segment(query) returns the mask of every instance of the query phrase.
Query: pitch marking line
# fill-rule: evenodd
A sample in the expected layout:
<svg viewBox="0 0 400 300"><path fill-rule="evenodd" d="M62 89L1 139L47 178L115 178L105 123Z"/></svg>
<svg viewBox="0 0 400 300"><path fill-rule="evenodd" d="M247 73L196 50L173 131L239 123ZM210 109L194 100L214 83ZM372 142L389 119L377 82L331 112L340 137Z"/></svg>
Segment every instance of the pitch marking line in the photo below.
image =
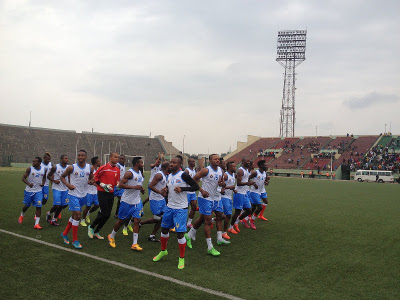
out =
<svg viewBox="0 0 400 300"><path fill-rule="evenodd" d="M24 239L58 249L75 254L87 257L93 259L116 266L117 266L140 273L174 283L183 286L198 290L204 292L229 299L242 300L241 298L228 294L210 289L186 282L167 276L145 270L128 265L96 256L83 252L76 250L69 249L58 245L47 242L8 231L1 229L0 228L0 232L18 237Z"/></svg>

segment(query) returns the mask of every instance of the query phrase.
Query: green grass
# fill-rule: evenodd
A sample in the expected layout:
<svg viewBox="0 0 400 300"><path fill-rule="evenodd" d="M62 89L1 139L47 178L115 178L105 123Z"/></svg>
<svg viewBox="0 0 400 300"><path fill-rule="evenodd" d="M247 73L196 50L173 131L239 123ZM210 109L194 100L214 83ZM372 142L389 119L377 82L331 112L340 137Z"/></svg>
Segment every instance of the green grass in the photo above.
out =
<svg viewBox="0 0 400 300"><path fill-rule="evenodd" d="M157 264L151 258L160 251L160 245L146 240L153 226L144 226L140 233L139 242L144 249L142 253L131 252L132 235L126 237L119 231L116 238L117 248L112 249L106 241L89 240L83 227L79 227L79 238L85 252L247 299L345 299L376 298L399 299L400 254L400 204L399 199L400 185L286 178L273 177L268 188L269 204L267 211L268 222L256 221L257 231L243 229L239 235L232 237L230 246L217 248L222 253L220 257L207 256L203 231L199 231L193 249L187 249L185 270L177 270L178 246L175 234L171 234L168 249L170 254ZM139 297L143 299L167 298L184 299L214 298L214 296L121 268L0 233L1 268L0 277L3 298L41 298L51 295L61 298L79 297L86 299L104 297L123 298ZM19 225L17 221L22 204L24 185L20 179L24 170L1 168L0 173L0 228L63 246L60 236L70 214L64 209L60 227L53 227L42 221L43 231L34 231L33 208L29 209L23 224ZM102 230L103 235L108 235L115 221L112 217ZM145 208L145 217L151 216L148 203ZM43 210L48 210L51 205L51 199ZM215 243L216 233L214 229L212 236Z"/></svg>

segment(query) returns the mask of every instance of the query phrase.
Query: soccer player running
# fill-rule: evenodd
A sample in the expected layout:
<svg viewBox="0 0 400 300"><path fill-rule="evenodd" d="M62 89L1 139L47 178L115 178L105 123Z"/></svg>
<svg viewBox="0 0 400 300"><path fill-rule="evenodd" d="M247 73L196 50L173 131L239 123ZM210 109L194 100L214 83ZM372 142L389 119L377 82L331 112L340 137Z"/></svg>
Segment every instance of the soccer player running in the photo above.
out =
<svg viewBox="0 0 400 300"><path fill-rule="evenodd" d="M64 154L60 156L60 163L52 167L49 172L47 176L48 180L52 182L53 200L53 206L47 214L46 219L48 223L55 226L59 226L57 219L58 215L61 213L62 209L68 205L68 189L66 185L61 181L61 176L65 171L68 166L69 159L67 155Z"/></svg>
<svg viewBox="0 0 400 300"><path fill-rule="evenodd" d="M47 175L48 174L52 168L51 158L51 154L48 152L46 152L43 157L43 161L42 161L41 165L44 169ZM49 180L46 176L46 180L44 186L43 185L42 190L43 198L42 203L44 206L47 202L49 195Z"/></svg>
<svg viewBox="0 0 400 300"><path fill-rule="evenodd" d="M110 155L110 161L106 164L98 168L95 175L95 182L97 186L97 192L100 208L96 218L92 224L88 226L88 234L89 238L93 238L94 236L99 239L104 239L99 232L105 224L111 215L113 205L114 201L114 189L117 185L119 181L120 177L120 169L116 165L119 159L119 154L113 151Z"/></svg>
<svg viewBox="0 0 400 300"><path fill-rule="evenodd" d="M162 216L165 210L166 204L165 198L167 195L168 188L167 187L167 178L170 164L167 160L161 164L161 170L157 173L155 175L153 179L149 184L150 194L150 208L153 215L153 218L148 219L141 222L141 225L155 223L153 230L149 236L148 240L154 242L161 242L155 236L157 232L161 226L161 222Z"/></svg>
<svg viewBox="0 0 400 300"><path fill-rule="evenodd" d="M258 215L258 219L265 221L268 221L268 219L264 217L264 213L267 205L268 205L268 197L267 193L264 187L269 185L269 179L267 171L268 170L268 166L266 164L266 176L264 184L261 186L263 187L260 197L261 195L261 200L263 201L262 206L262 208L259 214Z"/></svg>
<svg viewBox="0 0 400 300"><path fill-rule="evenodd" d="M219 155L213 154L209 156L210 166L202 169L197 173L193 179L197 182L201 179L202 181L202 187L199 189L202 197L198 197L199 210L200 216L194 223L188 234L186 236L188 247L192 249L192 240L194 241L196 237L196 232L203 222L204 224L204 229L209 255L216 256L220 255L220 252L215 249L212 243L210 226L212 225L211 214L213 210L217 218L216 224L217 226L217 241L218 245L227 245L231 243L222 238L222 217L223 219L222 206L220 201L221 197L219 189L220 185L222 187L225 185L223 181L223 171L219 166L220 162Z"/></svg>
<svg viewBox="0 0 400 300"><path fill-rule="evenodd" d="M254 221L262 209L262 204L261 195L265 189L265 183L267 176L266 172L267 170L266 160L260 160L257 164L260 169L253 171L249 177L249 179L253 179L256 185L252 185L250 188L249 198L252 205L252 212L251 217L249 220L251 229L256 229Z"/></svg>
<svg viewBox="0 0 400 300"><path fill-rule="evenodd" d="M235 178L236 164L232 161L227 162L227 170L224 174L224 178L225 186L222 190L222 195L221 200L225 217L224 224L224 229L222 237L229 240L230 238L227 233L232 213L232 196L235 191L236 193L235 186Z"/></svg>
<svg viewBox="0 0 400 300"><path fill-rule="evenodd" d="M121 202L118 214L118 219L113 228L112 232L108 236L109 245L114 248L116 247L115 238L116 233L124 222L133 218L134 222L133 231L133 243L131 249L138 251L142 251L142 248L138 245L139 225L143 206L140 195L145 193L143 186L144 177L141 171L143 168L143 160L139 157L135 157L132 161L133 167L127 171L119 183L119 186L125 190L121 198Z"/></svg>
<svg viewBox="0 0 400 300"><path fill-rule="evenodd" d="M81 217L81 209L85 203L89 180L92 180L93 176L90 164L86 164L87 154L86 150L78 150L77 157L78 162L66 168L65 172L61 176L61 182L69 189L68 193L69 203L69 209L72 213L72 214L65 229L61 234L65 244L69 244L68 233L72 228L73 238L73 246L78 249L82 249L82 246L78 240L78 228ZM65 179L69 177L69 182Z"/></svg>
<svg viewBox="0 0 400 300"><path fill-rule="evenodd" d="M82 217L80 222L81 226L87 227L90 222L90 214L97 210L99 207L99 203L97 195L97 187L93 179L89 184L86 197L86 202L85 204L86 206L82 214ZM96 156L91 159L91 165L92 163L91 169L94 176L101 164L100 159Z"/></svg>
<svg viewBox="0 0 400 300"><path fill-rule="evenodd" d="M149 184L151 183L156 173L158 173L161 169L160 165L164 160L164 153L161 153L159 152L157 157L154 163L150 165L151 171L150 173ZM148 187L148 194L147 198L143 201L143 205L144 204L148 202L150 198L149 198L151 191Z"/></svg>
<svg viewBox="0 0 400 300"><path fill-rule="evenodd" d="M249 186L256 184L249 180L249 175L248 169L252 163L247 158L243 157L242 160L242 165L237 172L237 176L236 191L238 192L233 195L233 205L235 212L232 217L230 226L228 232L235 234L241 231L238 226L238 223L251 213L251 209L252 207L249 199L247 193L249 190ZM243 213L241 214L242 209L243 209Z"/></svg>
<svg viewBox="0 0 400 300"><path fill-rule="evenodd" d="M178 269L183 269L185 261L184 262L186 244L186 240L185 236L188 206L187 197L187 192L194 192L199 189L198 184L185 172L181 170L182 166L182 157L178 155L170 161L170 167L171 173L167 176L168 198L168 202L162 218L161 227L161 251L152 260L156 262L161 260L164 256L168 255L167 247L169 236L169 232L170 228L176 228L180 254L178 264Z"/></svg>
<svg viewBox="0 0 400 300"><path fill-rule="evenodd" d="M118 199L117 206L114 217L117 218L118 218L118 212L120 204L121 197L124 191L124 190L118 187L114 190L114 197L117 197ZM119 158L119 162L118 160L117 166L120 170L120 180L122 179L125 173L125 155L120 155Z"/></svg>
<svg viewBox="0 0 400 300"><path fill-rule="evenodd" d="M190 207L189 217L188 218L187 227L191 228L192 226L192 221L195 215L196 211L197 203L197 199L196 192L189 192L187 193L188 199L188 203ZM192 178L195 176L196 172L195 168L196 164L194 158L190 157L188 160L188 166L185 170L185 172L189 174Z"/></svg>
<svg viewBox="0 0 400 300"><path fill-rule="evenodd" d="M21 214L18 220L19 225L23 222L24 217L27 210L31 205L36 206L36 211L35 216L36 216L34 228L37 229L42 229L39 223L40 221L42 202L43 195L42 192L42 187L44 186L46 178L46 172L44 168L41 164L42 160L40 157L35 157L32 162L32 166L26 169L25 173L23 175L22 180L26 185L24 192L24 201L23 199L24 206L22 209Z"/></svg>

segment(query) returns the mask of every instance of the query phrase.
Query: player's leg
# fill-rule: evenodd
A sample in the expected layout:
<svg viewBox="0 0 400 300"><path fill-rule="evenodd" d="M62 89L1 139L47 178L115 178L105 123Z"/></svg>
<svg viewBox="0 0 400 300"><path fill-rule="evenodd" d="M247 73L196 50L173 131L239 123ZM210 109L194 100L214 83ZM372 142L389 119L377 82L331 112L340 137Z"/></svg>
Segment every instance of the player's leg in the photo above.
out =
<svg viewBox="0 0 400 300"><path fill-rule="evenodd" d="M78 241L76 244L77 238L77 230L79 223L80 214L80 210L81 210L79 198L75 197L76 196L69 195L69 211L71 211L71 217L70 217L66 226L62 234L61 235L65 244L69 244L68 235L69 231L73 228L73 246L79 249L82 248L82 247ZM78 220L76 220L78 215L79 216Z"/></svg>
<svg viewBox="0 0 400 300"><path fill-rule="evenodd" d="M122 216L121 219L119 218L114 225L113 228L112 232L108 235L108 240L111 247L114 248L116 247L115 238L117 232L125 221L125 220L122 215L125 215L126 208L124 206L122 209L125 212L122 214L118 213L119 216ZM120 210L118 211L121 211L121 206L120 205Z"/></svg>
<svg viewBox="0 0 400 300"><path fill-rule="evenodd" d="M222 202L221 200L219 201L214 201L219 203L215 205L214 210L216 217L217 237L217 244L220 245L226 245L230 244L230 242L225 240L222 235L223 235L223 220L225 217L222 211L223 210L222 206Z"/></svg>
<svg viewBox="0 0 400 300"><path fill-rule="evenodd" d="M161 250L158 255L156 255L152 260L156 262L160 260L165 256L168 255L167 247L169 236L169 229L174 227L175 226L173 216L173 211L170 207L166 207L162 218L161 225L161 235L160 239L161 243Z"/></svg>
<svg viewBox="0 0 400 300"><path fill-rule="evenodd" d="M102 239L101 235L98 233L110 217L114 200L114 196L113 193L108 193L99 191L98 193L98 197L100 206L100 210L96 218L96 219L90 227L89 225L89 229L93 229L93 233L97 238Z"/></svg>
<svg viewBox="0 0 400 300"><path fill-rule="evenodd" d="M121 200L121 196L117 196L117 206L114 216L116 218L118 218L118 213L120 205Z"/></svg>
<svg viewBox="0 0 400 300"><path fill-rule="evenodd" d="M34 196L33 203L36 208L35 215L36 216L35 220L35 224L34 228L37 229L42 229L42 228L39 223L40 221L41 213L42 201L43 197L42 192L38 192L34 194Z"/></svg>
<svg viewBox="0 0 400 300"><path fill-rule="evenodd" d="M194 193L195 194L188 193L187 195L190 208L189 215L187 223L187 227L192 227L192 222L196 212L197 205L196 194Z"/></svg>
<svg viewBox="0 0 400 300"><path fill-rule="evenodd" d="M49 194L49 186L43 186L42 189L42 205L45 205L47 203Z"/></svg>
<svg viewBox="0 0 400 300"><path fill-rule="evenodd" d="M183 269L185 264L185 251L187 243L185 236L187 219L187 209L175 209L174 212L173 217L178 239L179 249L179 254L178 269Z"/></svg>
<svg viewBox="0 0 400 300"><path fill-rule="evenodd" d="M261 196L263 204L262 202L262 208L258 216L259 219L262 220L266 221L269 220L265 218L264 215L265 210L268 204L268 198L267 193L262 193Z"/></svg>
<svg viewBox="0 0 400 300"><path fill-rule="evenodd" d="M30 192L24 191L24 198L23 203L24 205L21 211L20 217L18 219L18 223L20 224L22 223L25 216L25 214L28 209L31 205L33 201L34 197L34 193Z"/></svg>

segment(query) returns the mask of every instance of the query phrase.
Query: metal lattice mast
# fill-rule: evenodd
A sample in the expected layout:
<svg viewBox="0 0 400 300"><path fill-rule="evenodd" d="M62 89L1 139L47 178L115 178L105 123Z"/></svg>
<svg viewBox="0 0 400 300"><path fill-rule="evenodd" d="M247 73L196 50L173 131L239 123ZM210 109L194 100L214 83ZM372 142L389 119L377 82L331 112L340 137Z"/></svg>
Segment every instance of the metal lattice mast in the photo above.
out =
<svg viewBox="0 0 400 300"><path fill-rule="evenodd" d="M307 30L286 30L286 31L278 31L277 54L276 61L280 63L285 69L284 74L282 105L280 113L280 137L293 137L295 130L295 87L296 75L295 70L297 66L305 60L306 38Z"/></svg>

